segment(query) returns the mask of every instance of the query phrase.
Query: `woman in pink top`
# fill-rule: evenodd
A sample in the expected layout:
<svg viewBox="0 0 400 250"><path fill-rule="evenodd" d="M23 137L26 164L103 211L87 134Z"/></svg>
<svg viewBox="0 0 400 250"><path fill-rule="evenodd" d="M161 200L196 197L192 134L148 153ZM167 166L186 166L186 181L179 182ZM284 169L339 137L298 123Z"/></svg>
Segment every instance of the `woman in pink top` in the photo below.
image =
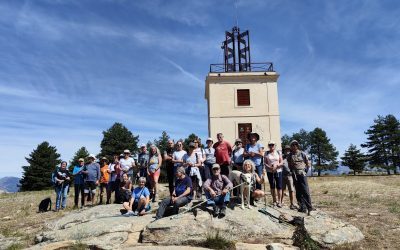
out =
<svg viewBox="0 0 400 250"><path fill-rule="evenodd" d="M276 143L271 140L268 144L269 150L265 152L264 160L264 164L266 168L272 196L273 200L273 205L280 207L282 207L281 203L280 203L282 195L282 182L283 178L282 173L283 161L281 153L276 150Z"/></svg>

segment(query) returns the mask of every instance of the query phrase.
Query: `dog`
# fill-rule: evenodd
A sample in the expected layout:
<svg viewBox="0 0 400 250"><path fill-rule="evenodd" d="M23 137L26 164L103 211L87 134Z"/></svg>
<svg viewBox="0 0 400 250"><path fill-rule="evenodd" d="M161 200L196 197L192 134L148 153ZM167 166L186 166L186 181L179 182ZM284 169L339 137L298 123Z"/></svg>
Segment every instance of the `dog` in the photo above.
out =
<svg viewBox="0 0 400 250"><path fill-rule="evenodd" d="M252 182L251 180L252 174L250 173L242 173L241 171L233 170L231 172L230 170L229 178L235 186L244 183L244 184L240 186L241 204L241 208L245 210L245 203L244 194L246 191L246 201L247 205L246 205L248 209L251 209L250 202L250 194Z"/></svg>

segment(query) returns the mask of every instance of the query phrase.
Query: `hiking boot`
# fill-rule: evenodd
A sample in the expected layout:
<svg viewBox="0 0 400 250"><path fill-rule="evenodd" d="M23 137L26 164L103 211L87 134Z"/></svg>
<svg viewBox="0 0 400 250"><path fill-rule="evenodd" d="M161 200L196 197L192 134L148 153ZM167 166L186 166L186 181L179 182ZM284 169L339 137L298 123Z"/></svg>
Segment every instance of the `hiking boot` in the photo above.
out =
<svg viewBox="0 0 400 250"><path fill-rule="evenodd" d="M218 218L222 218L225 217L226 213L226 207L222 207L219 213L219 214Z"/></svg>
<svg viewBox="0 0 400 250"><path fill-rule="evenodd" d="M304 208L299 208L297 211L301 213L307 213L307 210Z"/></svg>
<svg viewBox="0 0 400 250"><path fill-rule="evenodd" d="M220 211L219 206L218 208L215 204L213 207L213 217L217 217L219 215Z"/></svg>

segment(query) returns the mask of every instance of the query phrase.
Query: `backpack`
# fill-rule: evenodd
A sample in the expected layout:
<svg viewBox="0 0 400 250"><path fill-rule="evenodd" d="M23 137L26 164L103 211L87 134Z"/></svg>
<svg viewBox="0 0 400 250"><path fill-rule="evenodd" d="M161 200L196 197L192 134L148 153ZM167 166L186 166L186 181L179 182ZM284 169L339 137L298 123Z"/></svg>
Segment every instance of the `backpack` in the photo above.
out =
<svg viewBox="0 0 400 250"><path fill-rule="evenodd" d="M39 212L42 213L40 212L45 212L50 211L52 206L52 202L50 197L48 197L44 199L40 202L39 207Z"/></svg>
<svg viewBox="0 0 400 250"><path fill-rule="evenodd" d="M55 171L52 172L51 177L51 182L53 187L57 186L56 178L58 170L58 167L56 167Z"/></svg>

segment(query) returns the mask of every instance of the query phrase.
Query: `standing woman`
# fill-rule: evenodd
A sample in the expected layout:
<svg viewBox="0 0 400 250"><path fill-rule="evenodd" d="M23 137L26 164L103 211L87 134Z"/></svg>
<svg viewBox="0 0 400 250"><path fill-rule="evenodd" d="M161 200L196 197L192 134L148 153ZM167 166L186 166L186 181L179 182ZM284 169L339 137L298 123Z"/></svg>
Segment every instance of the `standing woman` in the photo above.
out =
<svg viewBox="0 0 400 250"><path fill-rule="evenodd" d="M161 154L159 150L155 145L151 145L149 154L149 158L148 171L147 171L150 182L151 190L152 202L155 202L156 200L157 186L160 174L160 168L162 163L162 159Z"/></svg>
<svg viewBox="0 0 400 250"><path fill-rule="evenodd" d="M198 156L195 151L195 145L192 141L189 144L189 151L183 158L183 167L185 168L186 174L186 175L190 177L192 181L193 195L193 197L196 197L196 194L198 190L202 185L202 181L201 176L199 169L200 165L201 167L201 162Z"/></svg>
<svg viewBox="0 0 400 250"><path fill-rule="evenodd" d="M70 178L70 174L67 168L67 163L68 162L65 161L61 162L61 166L60 169L57 169L55 174L56 188L55 186L56 194L56 211L59 211L61 204L61 209L67 208L66 207L68 190L69 188Z"/></svg>
<svg viewBox="0 0 400 250"><path fill-rule="evenodd" d="M174 175L175 177L176 173L177 168L183 165L183 157L188 153L184 150L183 149L183 144L182 140L178 140L176 144L176 150L173 152L172 157L172 163L174 163Z"/></svg>
<svg viewBox="0 0 400 250"><path fill-rule="evenodd" d="M237 170L242 171L242 169L244 158L243 156L244 152L243 144L241 139L236 139L235 141L235 145L232 154L233 170Z"/></svg>
<svg viewBox="0 0 400 250"><path fill-rule="evenodd" d="M215 153L215 149L213 147L213 140L212 138L208 138L206 141L207 147L204 149L205 153L205 158L206 158L204 162L204 171L205 179L210 179L212 175L212 166L215 162L216 163Z"/></svg>
<svg viewBox="0 0 400 250"><path fill-rule="evenodd" d="M264 155L264 146L260 143L258 143L258 142L260 138L259 134L254 132L250 132L247 137L249 141L249 144L247 144L245 150L243 154L244 158L252 160L254 162L256 170L258 176L262 176L263 169L262 160L262 159ZM256 187L257 189L261 189L261 185L257 182Z"/></svg>
<svg viewBox="0 0 400 250"><path fill-rule="evenodd" d="M282 155L276 149L276 143L271 140L268 144L269 150L265 154L265 166L267 171L267 175L270 185L271 193L273 200L273 204L279 207L282 207L281 202L282 198L282 183L283 177L282 172L283 162Z"/></svg>

